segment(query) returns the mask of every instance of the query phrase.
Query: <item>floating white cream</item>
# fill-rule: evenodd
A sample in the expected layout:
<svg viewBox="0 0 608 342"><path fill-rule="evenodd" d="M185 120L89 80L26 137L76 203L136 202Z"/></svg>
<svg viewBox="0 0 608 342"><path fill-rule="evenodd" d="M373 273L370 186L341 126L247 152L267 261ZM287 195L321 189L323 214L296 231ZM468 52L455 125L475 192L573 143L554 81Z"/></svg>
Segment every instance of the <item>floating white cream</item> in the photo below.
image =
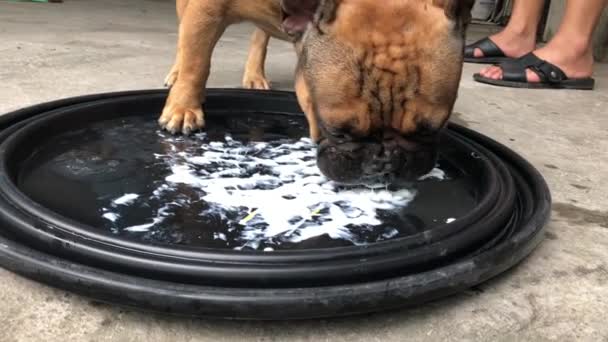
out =
<svg viewBox="0 0 608 342"><path fill-rule="evenodd" d="M243 144L226 135L225 142L212 142L201 145L202 153L193 156L189 151L179 151L172 145L167 154L155 154L156 158L166 163L171 172L153 193L151 199L162 200L165 194L185 187L198 194L210 207L200 215L213 215L227 220L227 213L238 213L239 217L233 224L239 224L241 246L256 249L264 243L290 242L295 243L324 235L334 239L342 239L357 244L362 244L348 227L363 227L378 226L383 223L378 217L378 210L395 210L406 206L417 196L413 189L388 190L386 186L341 188L321 175L316 165L316 148L309 139L292 142ZM171 206L165 206L147 223L123 229L134 232L143 232L163 222L171 214ZM135 194L127 194L112 202L119 205L129 205L140 198ZM445 173L441 170L437 169L420 179L445 179ZM389 239L398 235L399 231L393 228L385 231L380 238ZM226 234L216 232L215 239L227 241ZM273 250L267 246L266 251Z"/></svg>
<svg viewBox="0 0 608 342"><path fill-rule="evenodd" d="M160 218L154 218L152 222L150 223L123 228L124 231L135 232L145 232L157 224L161 223L164 219L159 217Z"/></svg>
<svg viewBox="0 0 608 342"><path fill-rule="evenodd" d="M114 204L119 205L127 205L135 201L140 196L137 194L126 194L114 200L113 201Z"/></svg>
<svg viewBox="0 0 608 342"><path fill-rule="evenodd" d="M431 179L444 180L446 179L446 175L444 171L438 168L434 168L431 172L419 178L420 181Z"/></svg>
<svg viewBox="0 0 608 342"><path fill-rule="evenodd" d="M109 212L102 215L105 219L106 219L114 223L115 222L119 219L119 215L115 213Z"/></svg>

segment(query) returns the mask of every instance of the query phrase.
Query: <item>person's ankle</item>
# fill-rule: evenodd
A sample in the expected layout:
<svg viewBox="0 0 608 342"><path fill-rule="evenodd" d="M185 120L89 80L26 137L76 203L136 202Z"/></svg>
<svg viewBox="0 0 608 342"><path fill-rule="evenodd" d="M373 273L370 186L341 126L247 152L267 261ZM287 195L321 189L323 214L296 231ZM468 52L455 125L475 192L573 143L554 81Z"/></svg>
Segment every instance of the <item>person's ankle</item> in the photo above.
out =
<svg viewBox="0 0 608 342"><path fill-rule="evenodd" d="M568 77L575 78L581 78L590 77L593 73L594 61L593 52L590 43L583 40L572 39L572 40L553 39L546 45L535 52L538 57L556 65L564 71Z"/></svg>
<svg viewBox="0 0 608 342"><path fill-rule="evenodd" d="M557 38L553 40L550 44L554 45L560 48L566 54L579 56L583 56L588 55L591 50L591 42L587 39L582 39L579 37L574 37L572 38L565 38L561 39Z"/></svg>
<svg viewBox="0 0 608 342"><path fill-rule="evenodd" d="M527 43L527 45L533 45L536 41L536 28L534 27L518 25L507 25L501 33L512 40L516 40L523 43Z"/></svg>
<svg viewBox="0 0 608 342"><path fill-rule="evenodd" d="M586 39L582 39L579 37L568 38L554 37L546 46L547 49L552 49L560 52L563 56L571 59L575 59L588 58L593 56L592 47L591 42Z"/></svg>
<svg viewBox="0 0 608 342"><path fill-rule="evenodd" d="M530 35L529 33L505 28L506 29L490 38L503 50L508 57L515 58L520 57L534 50L536 46L536 42L535 35Z"/></svg>

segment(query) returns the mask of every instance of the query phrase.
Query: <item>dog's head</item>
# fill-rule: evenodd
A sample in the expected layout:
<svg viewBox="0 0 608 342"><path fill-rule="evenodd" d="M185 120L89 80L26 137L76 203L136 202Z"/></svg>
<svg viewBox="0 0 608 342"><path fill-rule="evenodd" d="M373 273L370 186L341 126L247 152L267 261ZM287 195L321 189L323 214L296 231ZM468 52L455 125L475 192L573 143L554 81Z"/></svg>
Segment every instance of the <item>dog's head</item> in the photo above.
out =
<svg viewBox="0 0 608 342"><path fill-rule="evenodd" d="M469 21L473 0L282 0L284 15L283 29L295 37L299 59L296 80L296 93L311 127L311 137L319 144L318 165L326 176L339 182L352 183L381 178L389 181L412 180L430 171L436 163L438 135L446 125L456 99L463 63L464 32Z"/></svg>

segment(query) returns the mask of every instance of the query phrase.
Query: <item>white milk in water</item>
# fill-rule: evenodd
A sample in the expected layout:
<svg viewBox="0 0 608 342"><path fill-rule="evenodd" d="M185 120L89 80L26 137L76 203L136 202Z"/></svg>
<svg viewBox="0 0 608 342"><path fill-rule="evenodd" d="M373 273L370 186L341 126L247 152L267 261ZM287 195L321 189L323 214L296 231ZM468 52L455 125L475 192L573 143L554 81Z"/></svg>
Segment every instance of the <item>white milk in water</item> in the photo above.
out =
<svg viewBox="0 0 608 342"><path fill-rule="evenodd" d="M257 249L263 242L278 241L296 243L327 234L330 238L347 240L356 245L366 243L358 239L351 231L352 227L374 227L382 224L378 216L378 210L395 210L406 206L416 197L416 191L406 188L394 190L382 185L343 188L322 176L316 165L316 148L309 139L243 143L233 139L227 134L224 141L202 143L201 148L195 156L185 151L180 151L172 145L165 154L157 154L156 158L170 169L170 173L149 199L136 194L127 194L115 199L103 215L105 219L114 222L120 217L111 208L121 208L150 200L163 200L163 196L186 186L209 205L200 215L214 215L224 220L233 220L232 227L239 226L241 246L235 249L248 248ZM143 222L139 225L121 228L133 232L144 232L155 227L162 227L164 221L172 215L172 204L183 206L189 203L166 203L149 222ZM441 169L435 169L424 178L445 179L445 174ZM389 229L381 235L381 239L390 239L399 233L396 229ZM216 232L215 239L226 240L226 234ZM206 136L202 133L195 137L203 142ZM166 138L170 141L180 138Z"/></svg>

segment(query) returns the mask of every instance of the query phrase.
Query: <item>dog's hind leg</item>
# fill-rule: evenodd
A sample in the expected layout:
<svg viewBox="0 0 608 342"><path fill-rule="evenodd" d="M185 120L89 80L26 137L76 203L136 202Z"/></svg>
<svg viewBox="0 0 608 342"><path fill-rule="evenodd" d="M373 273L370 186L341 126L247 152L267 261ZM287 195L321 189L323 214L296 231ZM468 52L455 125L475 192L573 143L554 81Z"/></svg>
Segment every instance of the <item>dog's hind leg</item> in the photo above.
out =
<svg viewBox="0 0 608 342"><path fill-rule="evenodd" d="M265 65L268 43L269 43L270 35L265 31L257 27L252 35L250 48L243 79L242 84L244 88L251 89L267 90L270 89L270 85L265 75Z"/></svg>

